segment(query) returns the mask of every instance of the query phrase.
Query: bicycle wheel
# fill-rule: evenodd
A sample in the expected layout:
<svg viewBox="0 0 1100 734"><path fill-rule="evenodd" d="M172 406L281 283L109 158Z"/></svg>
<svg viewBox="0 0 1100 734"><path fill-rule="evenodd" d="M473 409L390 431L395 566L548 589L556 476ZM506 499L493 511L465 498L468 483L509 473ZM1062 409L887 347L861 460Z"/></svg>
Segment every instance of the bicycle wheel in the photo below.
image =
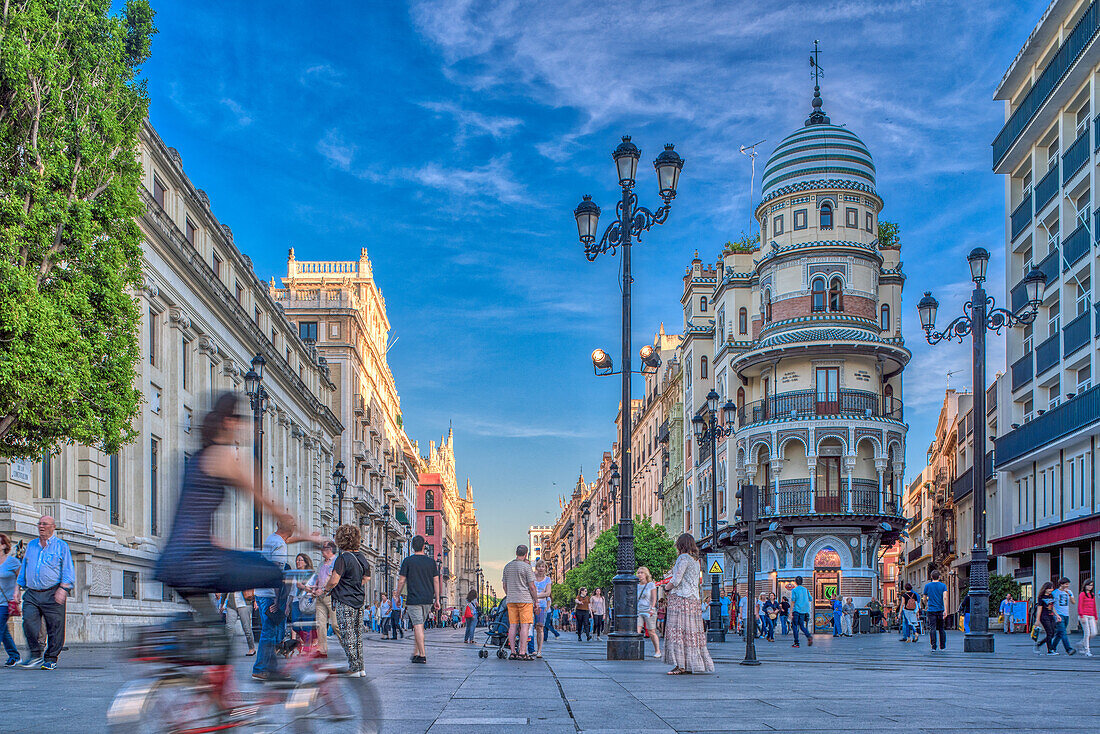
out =
<svg viewBox="0 0 1100 734"><path fill-rule="evenodd" d="M296 688L288 695L285 705L285 711L289 724L285 731L302 734L379 734L381 710L373 687L364 679L352 679L334 676L328 676L317 684L304 684Z"/></svg>
<svg viewBox="0 0 1100 734"><path fill-rule="evenodd" d="M208 731L223 724L222 714L214 703L199 686L184 678L134 680L124 686L116 695L108 712L108 730L113 734L185 734L198 731Z"/></svg>

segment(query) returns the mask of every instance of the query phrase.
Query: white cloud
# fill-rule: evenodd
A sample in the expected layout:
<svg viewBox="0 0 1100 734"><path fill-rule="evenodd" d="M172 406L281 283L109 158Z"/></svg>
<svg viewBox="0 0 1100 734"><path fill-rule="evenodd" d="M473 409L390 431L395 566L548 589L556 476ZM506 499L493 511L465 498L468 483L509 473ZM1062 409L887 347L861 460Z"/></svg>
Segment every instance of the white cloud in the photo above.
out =
<svg viewBox="0 0 1100 734"><path fill-rule="evenodd" d="M329 129L316 146L316 150L332 165L342 170L349 171L357 149L354 144L346 142L340 133L334 129Z"/></svg>
<svg viewBox="0 0 1100 734"><path fill-rule="evenodd" d="M425 102L420 105L426 109L453 117L458 128L456 139L456 144L461 144L468 137L479 135L487 135L495 139L501 139L508 136L523 124L521 119L509 116L489 115L463 108L452 102L442 101L440 102Z"/></svg>
<svg viewBox="0 0 1100 734"><path fill-rule="evenodd" d="M248 112L237 102L231 98L223 98L220 103L229 110L235 118L238 125L242 126L249 126L252 122L252 118Z"/></svg>
<svg viewBox="0 0 1100 734"><path fill-rule="evenodd" d="M458 421L462 428L474 434L499 438L517 438L521 439L538 438L577 439L604 438L604 433L567 428L535 423L519 423L503 420L497 420L478 417L469 417L464 420Z"/></svg>

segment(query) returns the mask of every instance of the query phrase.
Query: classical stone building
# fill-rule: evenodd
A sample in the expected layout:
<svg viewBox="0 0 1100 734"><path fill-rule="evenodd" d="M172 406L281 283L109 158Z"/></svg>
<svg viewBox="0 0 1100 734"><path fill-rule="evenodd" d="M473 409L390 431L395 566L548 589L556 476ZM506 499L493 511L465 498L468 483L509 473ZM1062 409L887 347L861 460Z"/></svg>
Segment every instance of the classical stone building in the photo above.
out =
<svg viewBox="0 0 1100 734"><path fill-rule="evenodd" d="M169 531L185 462L199 449L198 425L213 393L227 389L241 393L246 414L243 377L256 353L267 359L263 382L270 397L263 420L263 478L278 499L304 520L307 530L320 531L332 510L330 486L334 446L343 426L331 408L335 387L323 359L297 333L235 242L232 231L214 216L207 195L185 175L179 152L166 146L147 121L140 136L138 154L145 170L141 194L148 209L138 222L143 232L144 289L135 295L143 312L137 382L145 400L133 424L138 437L112 457L87 446L66 446L56 454L0 465L0 529L20 543L36 536L35 522L41 513L55 516L59 533L73 551L77 575L76 591L68 603L67 632L70 642L96 642L122 640L127 626L155 623L183 609L172 594L152 578L151 568ZM268 517L254 524L252 502L232 494L216 520L215 533L229 547L252 547L273 529ZM242 457L251 464L251 434L240 447Z"/></svg>
<svg viewBox="0 0 1100 734"><path fill-rule="evenodd" d="M542 559L549 554L553 527L549 526L541 525L531 525L529 528L529 542L528 546L532 562L536 562Z"/></svg>
<svg viewBox="0 0 1100 734"><path fill-rule="evenodd" d="M348 483L341 508L322 517L322 532L330 535L339 519L361 526L364 551L377 571L369 581L372 598L396 588L396 571L416 521L416 496L420 466L419 449L406 435L396 383L387 359L390 326L385 301L364 247L358 261L299 261L291 248L281 289L272 284L269 292L295 326L302 341L316 349L326 362L336 388L333 404L346 429L338 441L336 460L343 462Z"/></svg>
<svg viewBox="0 0 1100 734"><path fill-rule="evenodd" d="M675 358L681 339L680 335L666 335L663 323L654 337L652 346L662 361L656 372L644 376L644 397L638 400L632 418L632 441L631 456L634 464L632 476L632 503L635 516L648 517L655 524L663 524L663 492L662 483L666 470L666 452L662 445L662 436L667 434L668 406L664 393L670 373L678 367Z"/></svg>
<svg viewBox="0 0 1100 734"><path fill-rule="evenodd" d="M737 409L735 433L719 444L719 509L720 542L729 543L741 585L750 573L740 554L745 524L734 520L734 492L723 492L722 483L758 485L762 538L755 572L760 590L786 591L801 574L819 601L836 592L864 604L877 590L879 546L893 542L906 523L900 508L906 429L902 412L902 372L910 357L901 337L901 294L903 282L896 243L878 241L878 218L884 202L875 189L875 169L867 146L848 128L829 121L816 88L811 113L804 125L777 144L764 169L761 200L755 211L761 234L759 248L726 248L715 267L715 282L710 293L701 292L705 273L695 261L684 293L690 318L684 340L693 364L685 378L685 412L699 413L705 405L704 374L712 372L721 403L732 399ZM711 488L704 482L709 458L705 446L694 452L695 479L701 500ZM693 335L699 321L711 319L712 351Z"/></svg>
<svg viewBox="0 0 1100 734"><path fill-rule="evenodd" d="M664 450L665 465L660 488L660 497L662 504L662 522L673 539L689 529L685 514L684 479L684 449L685 429L684 416L682 350L678 347L659 386L665 420L660 432L660 440Z"/></svg>
<svg viewBox="0 0 1100 734"><path fill-rule="evenodd" d="M443 577L443 587L447 606L462 606L466 594L472 589L476 589L476 570L479 560L479 526L477 520L471 483L467 479L464 496L459 494L456 476L453 429L450 429L446 438L441 440L437 448L434 441L430 442L428 456L421 458L422 474L421 507L427 508L428 493L432 493L433 514L439 526L435 531L433 549Z"/></svg>

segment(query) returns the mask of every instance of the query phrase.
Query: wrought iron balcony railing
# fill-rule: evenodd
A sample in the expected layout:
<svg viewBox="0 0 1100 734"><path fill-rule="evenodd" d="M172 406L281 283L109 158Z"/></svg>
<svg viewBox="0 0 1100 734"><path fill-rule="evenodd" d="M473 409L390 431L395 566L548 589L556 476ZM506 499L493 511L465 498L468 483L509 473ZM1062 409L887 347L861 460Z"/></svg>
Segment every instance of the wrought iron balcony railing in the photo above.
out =
<svg viewBox="0 0 1100 734"><path fill-rule="evenodd" d="M843 415L843 416L888 418L901 421L903 417L902 403L900 399L871 392L843 389L838 392L823 393L812 390L795 391L777 394L766 399L748 403L738 409L739 425L743 426L774 419L795 419L816 416Z"/></svg>

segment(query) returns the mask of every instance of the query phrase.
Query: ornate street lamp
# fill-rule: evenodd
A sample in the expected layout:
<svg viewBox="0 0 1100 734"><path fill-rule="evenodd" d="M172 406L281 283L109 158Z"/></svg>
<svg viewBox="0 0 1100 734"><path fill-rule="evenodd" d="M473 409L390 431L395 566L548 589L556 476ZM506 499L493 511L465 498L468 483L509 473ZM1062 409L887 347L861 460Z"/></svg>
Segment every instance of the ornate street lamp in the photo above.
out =
<svg viewBox="0 0 1100 734"><path fill-rule="evenodd" d="M1000 334L1002 328L1033 323L1036 318L1045 287L1046 275L1034 268L1023 278L1028 301L1015 311L997 308L993 297L983 289L990 253L983 248L975 248L967 257L975 286L970 299L963 307L964 314L954 319L943 331L934 331L939 302L927 291L918 304L920 319L929 344L934 345L945 339L957 339L961 344L968 335L972 338L972 380L974 427L973 500L973 532L974 538L969 574L969 594L971 602L971 623L964 639L964 651L993 653L995 640L988 629L989 595L988 553L986 539L986 435L985 420L986 412L985 371L987 330Z"/></svg>
<svg viewBox="0 0 1100 734"><path fill-rule="evenodd" d="M756 626L756 615L748 611L749 605L755 603L756 595L756 563L755 556L758 488L753 485L740 485L736 494L739 504L736 514L740 520L747 525L747 554L748 576L746 607L746 621L745 630L746 654L740 665L755 666L760 664L756 656L755 648Z"/></svg>
<svg viewBox="0 0 1100 734"><path fill-rule="evenodd" d="M339 460L332 475L332 479L334 491L334 498L337 502L338 514L338 525L342 525L342 514L344 498L348 481L344 473L345 466L343 462Z"/></svg>
<svg viewBox="0 0 1100 734"><path fill-rule="evenodd" d="M683 161L670 143L654 162L662 206L653 212L639 205L634 189L640 152L627 135L613 153L622 198L616 206L616 220L609 225L597 242L598 222L601 210L587 194L574 211L579 237L589 261L593 261L601 254L622 249L622 393L621 449L624 474L618 535L617 573L614 579L614 614L611 632L608 636L608 660L644 660L644 638L637 633L637 608L634 541L631 499L631 377L633 373L631 366L631 242L656 224L663 224L667 219L672 201L675 197ZM592 354L594 367L598 375L615 374L610 357L601 349Z"/></svg>
<svg viewBox="0 0 1100 734"><path fill-rule="evenodd" d="M260 354L256 354L251 361L251 368L244 378L246 394L248 395L253 416L253 478L254 486L258 492L262 482L263 448L263 416L267 408L268 395L262 383L266 359ZM253 546L257 549L262 548L262 518L260 507L253 498Z"/></svg>
<svg viewBox="0 0 1100 734"><path fill-rule="evenodd" d="M611 472L609 480L609 488L612 517L612 525L617 524L617 519L615 507L617 498L621 484L621 478L618 469L618 465L613 462L610 466Z"/></svg>
<svg viewBox="0 0 1100 734"><path fill-rule="evenodd" d="M584 558L586 559L589 548L589 543L588 530L590 514L590 500L585 500L581 506L581 511L582 521L584 525L584 537L585 549Z"/></svg>
<svg viewBox="0 0 1100 734"><path fill-rule="evenodd" d="M388 537L389 533L390 505L386 502L383 506L382 519L383 517L383 550L384 554L383 563L384 570L383 589L388 598L390 594L389 587L389 579L390 579L388 558L389 550L389 542Z"/></svg>
<svg viewBox="0 0 1100 734"><path fill-rule="evenodd" d="M718 551L717 539L718 521L716 447L717 440L733 434L735 405L728 400L722 408L721 423L718 413L719 394L712 388L707 396L706 417L698 414L693 417L692 424L697 446L708 441L711 463L711 496L710 549L714 552ZM708 629L708 642L725 642L725 630L722 623L719 574L711 574L710 623ZM750 567L750 576L754 572Z"/></svg>

